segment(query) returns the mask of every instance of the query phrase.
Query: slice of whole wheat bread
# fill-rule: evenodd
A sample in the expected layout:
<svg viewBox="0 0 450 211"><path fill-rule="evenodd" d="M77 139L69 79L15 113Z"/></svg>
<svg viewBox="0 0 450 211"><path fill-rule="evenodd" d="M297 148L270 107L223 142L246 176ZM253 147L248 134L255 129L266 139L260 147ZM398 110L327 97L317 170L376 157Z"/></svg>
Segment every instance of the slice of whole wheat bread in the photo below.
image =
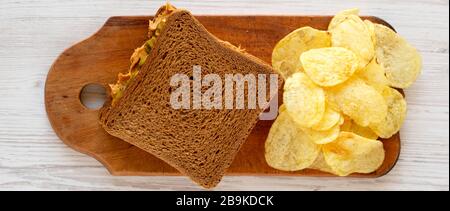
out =
<svg viewBox="0 0 450 211"><path fill-rule="evenodd" d="M173 75L180 73L192 75L193 65L202 66L202 74L215 73L224 78L225 74L275 74L270 66L250 55L243 53L211 35L189 12L182 10L177 10L169 17L165 26L152 51L136 78L131 81L123 95L113 107L107 102L100 112L100 122L105 130L112 135L120 138L156 156L168 163L189 177L195 182L206 188L211 188L218 184L235 157L238 151L257 122L260 114L265 108L249 109L173 109L170 104L170 80Z"/></svg>

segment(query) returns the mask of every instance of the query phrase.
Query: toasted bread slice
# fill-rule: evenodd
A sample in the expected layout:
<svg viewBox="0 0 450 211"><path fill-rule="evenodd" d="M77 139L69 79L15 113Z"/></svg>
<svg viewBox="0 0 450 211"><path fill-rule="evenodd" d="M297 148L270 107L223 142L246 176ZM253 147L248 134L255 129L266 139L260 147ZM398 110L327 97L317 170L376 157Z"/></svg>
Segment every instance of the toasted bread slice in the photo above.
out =
<svg viewBox="0 0 450 211"><path fill-rule="evenodd" d="M181 73L192 75L193 66L202 66L202 74L214 73L224 78L226 74L254 74L257 78L257 74L275 74L271 67L258 59L235 48L211 35L188 11L176 10L167 20L166 24L145 63L140 70L139 74L132 80L117 103L113 105L107 102L100 112L100 122L106 131L112 135L120 138L154 155L168 163L189 177L195 182L206 188L211 188L218 184L258 120L260 114L265 108L249 109L173 109L170 104L171 87L170 82L172 76Z"/></svg>

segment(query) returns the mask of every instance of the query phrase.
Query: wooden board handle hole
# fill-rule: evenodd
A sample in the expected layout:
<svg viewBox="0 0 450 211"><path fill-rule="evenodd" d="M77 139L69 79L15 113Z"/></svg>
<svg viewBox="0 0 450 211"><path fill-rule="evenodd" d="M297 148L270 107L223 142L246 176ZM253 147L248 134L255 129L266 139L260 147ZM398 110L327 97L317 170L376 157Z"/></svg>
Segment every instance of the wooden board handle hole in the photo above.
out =
<svg viewBox="0 0 450 211"><path fill-rule="evenodd" d="M88 109L94 110L98 110L102 107L106 100L106 89L103 85L95 83L91 83L86 85L81 89L79 96L79 99L82 105Z"/></svg>

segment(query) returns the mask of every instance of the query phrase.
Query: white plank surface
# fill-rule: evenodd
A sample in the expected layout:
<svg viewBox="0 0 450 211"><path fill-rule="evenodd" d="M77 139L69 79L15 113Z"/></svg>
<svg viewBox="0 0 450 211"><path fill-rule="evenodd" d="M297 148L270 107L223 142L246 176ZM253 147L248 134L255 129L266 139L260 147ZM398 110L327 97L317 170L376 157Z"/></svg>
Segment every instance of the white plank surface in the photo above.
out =
<svg viewBox="0 0 450 211"><path fill-rule="evenodd" d="M1 0L0 5L0 190L199 190L200 188L184 177L112 177L96 160L76 152L64 145L55 135L47 120L44 104L44 86L47 73L51 64L64 49L94 33L108 17L122 15L152 15L164 1L128 0ZM340 1L324 0L304 1L284 0L280 1L264 0L249 0L245 1L231 0L204 0L202 1L172 1L175 6L187 8L195 14L288 14L299 15L306 14L331 15L342 9L358 7L362 10L362 14L379 16L393 25L401 34L421 51L424 61L423 73L416 83L406 91L409 108L408 116L402 131L402 154L396 167L387 176L375 179L280 177L225 177L216 190L449 190L449 0L418 0Z"/></svg>

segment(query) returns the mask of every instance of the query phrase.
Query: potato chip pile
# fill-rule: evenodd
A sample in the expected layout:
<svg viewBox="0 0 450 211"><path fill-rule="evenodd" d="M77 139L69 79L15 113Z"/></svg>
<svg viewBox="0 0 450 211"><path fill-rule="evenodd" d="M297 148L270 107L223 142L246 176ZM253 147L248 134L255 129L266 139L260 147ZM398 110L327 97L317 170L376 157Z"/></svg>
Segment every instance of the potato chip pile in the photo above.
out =
<svg viewBox="0 0 450 211"><path fill-rule="evenodd" d="M353 173L370 173L377 170L382 165L385 155L383 144L378 138L390 138L400 130L406 115L407 107L404 96L394 88L407 88L415 81L421 71L421 58L417 50L390 28L360 18L358 8L339 12L331 21L327 32L308 27L298 29L288 35L277 44L273 52L272 61L273 67L285 80L283 99L284 103L279 110L279 115L270 130L265 146L265 155L267 163L274 168L286 171L296 171L308 168L315 169L341 176L346 176Z"/></svg>

